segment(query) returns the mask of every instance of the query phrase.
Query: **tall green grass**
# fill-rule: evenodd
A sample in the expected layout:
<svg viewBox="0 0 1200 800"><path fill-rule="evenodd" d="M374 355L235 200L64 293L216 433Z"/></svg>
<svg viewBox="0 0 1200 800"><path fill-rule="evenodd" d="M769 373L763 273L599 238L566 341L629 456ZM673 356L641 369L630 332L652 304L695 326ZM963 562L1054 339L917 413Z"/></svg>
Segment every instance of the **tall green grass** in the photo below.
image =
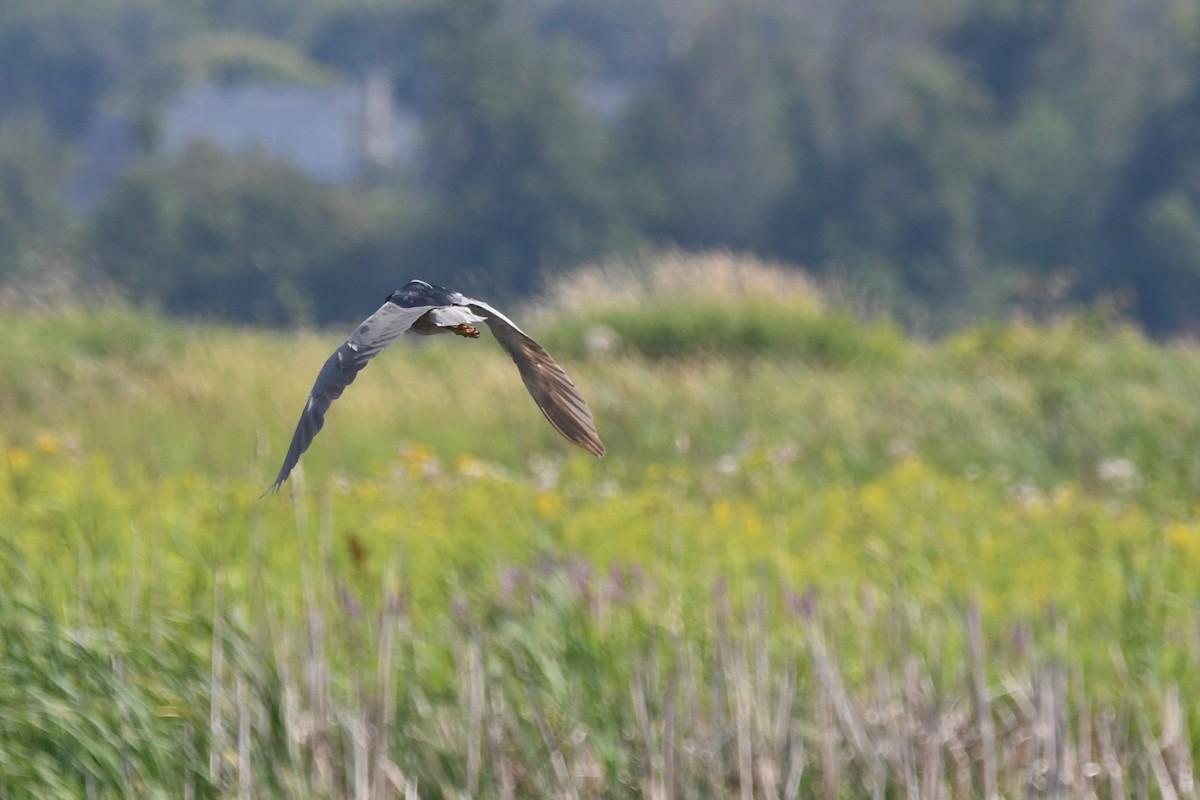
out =
<svg viewBox="0 0 1200 800"><path fill-rule="evenodd" d="M540 313L513 314L562 360L590 401L610 453L600 461L571 449L542 420L504 354L490 342L401 340L377 359L338 403L286 491L262 500L316 370L346 331L269 333L173 324L120 306L0 315L0 547L0 797L783 797L1188 793L1197 730L1189 699L1199 696L1200 485L1200 359L1190 346L1159 346L1115 322L1090 319L983 325L938 343L909 339L888 322L858 323L800 277L723 255L691 260L672 254L651 265L607 265L552 286Z"/></svg>

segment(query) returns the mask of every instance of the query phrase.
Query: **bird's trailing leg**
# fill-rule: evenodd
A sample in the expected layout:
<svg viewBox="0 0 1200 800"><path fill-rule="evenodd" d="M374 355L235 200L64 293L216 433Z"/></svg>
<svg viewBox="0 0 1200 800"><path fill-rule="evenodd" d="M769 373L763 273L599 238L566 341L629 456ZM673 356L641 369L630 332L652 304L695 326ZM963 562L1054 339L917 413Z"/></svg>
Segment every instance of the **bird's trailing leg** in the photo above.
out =
<svg viewBox="0 0 1200 800"><path fill-rule="evenodd" d="M459 324L450 329L457 335L469 338L479 338L480 336L479 330L474 326L466 324Z"/></svg>

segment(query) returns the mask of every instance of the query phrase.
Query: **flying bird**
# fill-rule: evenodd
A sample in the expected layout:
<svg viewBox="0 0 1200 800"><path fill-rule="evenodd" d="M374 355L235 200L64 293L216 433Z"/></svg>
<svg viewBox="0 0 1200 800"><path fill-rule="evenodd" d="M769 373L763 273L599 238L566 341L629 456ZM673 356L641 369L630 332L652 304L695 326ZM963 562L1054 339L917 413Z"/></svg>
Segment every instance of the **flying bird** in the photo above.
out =
<svg viewBox="0 0 1200 800"><path fill-rule="evenodd" d="M286 480L323 425L327 410L372 358L399 336L408 331L424 335L451 333L470 338L479 338L478 323L485 323L499 344L516 364L523 382L539 408L556 430L569 441L596 456L603 456L605 448L597 433L589 408L569 377L544 349L507 317L489 305L456 292L421 280L413 280L400 289L391 293L381 307L363 322L323 365L310 392L279 473L268 493L276 491Z"/></svg>

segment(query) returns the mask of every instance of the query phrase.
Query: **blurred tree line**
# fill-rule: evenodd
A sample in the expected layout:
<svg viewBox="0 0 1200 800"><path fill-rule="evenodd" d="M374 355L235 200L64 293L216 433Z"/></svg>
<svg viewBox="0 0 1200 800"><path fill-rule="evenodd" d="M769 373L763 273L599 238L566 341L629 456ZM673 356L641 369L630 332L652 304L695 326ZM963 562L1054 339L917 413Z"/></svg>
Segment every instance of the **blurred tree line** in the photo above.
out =
<svg viewBox="0 0 1200 800"><path fill-rule="evenodd" d="M554 270L646 244L743 249L835 275L888 302L899 316L939 329L1019 307L1036 312L1073 302L1114 301L1158 334L1200 329L1200 5L1191 0L307 0L8 0L0 6L0 281L34 280L52 263L110 279L133 295L174 311L269 323L346 319L408 277L425 276L495 296L525 294ZM169 158L156 146L156 114L183 87L205 82L325 82L381 72L390 76L397 103L420 118L423 145L416 166L366 176L357 186L326 185L260 153L229 153L201 145ZM81 137L100 116L114 112L134 120L142 158L92 209L72 214L63 197Z"/></svg>

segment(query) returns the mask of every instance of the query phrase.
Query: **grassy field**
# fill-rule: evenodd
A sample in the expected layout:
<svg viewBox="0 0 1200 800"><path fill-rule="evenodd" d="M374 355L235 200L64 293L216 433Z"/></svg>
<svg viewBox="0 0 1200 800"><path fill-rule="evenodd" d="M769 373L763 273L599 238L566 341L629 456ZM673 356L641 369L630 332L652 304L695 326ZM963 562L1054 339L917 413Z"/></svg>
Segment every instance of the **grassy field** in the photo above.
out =
<svg viewBox="0 0 1200 800"><path fill-rule="evenodd" d="M1192 346L1155 344L1101 314L1044 324L986 323L933 344L836 307L797 276L727 256L666 256L579 272L549 289L546 310L516 316L557 355L589 399L610 453L599 461L569 447L543 420L494 342L401 340L373 363L332 410L326 427L283 492L264 498L317 368L348 331L271 333L172 324L119 306L4 311L0 324L0 797L768 797L1190 796L1200 717L1189 701L1200 693L1200 353Z"/></svg>

